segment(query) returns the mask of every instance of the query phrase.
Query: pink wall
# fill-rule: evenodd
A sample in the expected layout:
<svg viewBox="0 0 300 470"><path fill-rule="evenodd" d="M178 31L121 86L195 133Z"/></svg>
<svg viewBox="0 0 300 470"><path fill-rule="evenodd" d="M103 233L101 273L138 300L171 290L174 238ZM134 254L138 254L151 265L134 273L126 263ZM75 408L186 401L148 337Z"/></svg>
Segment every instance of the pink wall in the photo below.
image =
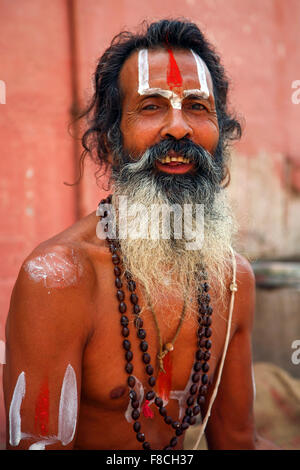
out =
<svg viewBox="0 0 300 470"><path fill-rule="evenodd" d="M70 54L67 11L62 1L56 0L47 3L46 12L43 1L13 2L7 0L0 3L1 14L0 61L1 78L6 84L6 104L0 105L0 121L1 149L0 172L1 176L0 197L1 228L0 243L1 262L0 275L0 339L4 339L4 323L8 309L10 293L22 261L36 244L62 230L75 220L75 190L64 186L62 182L72 180L74 172L73 143L67 132L67 124L70 117L69 111L72 101ZM0 417L2 433L4 417L1 412Z"/></svg>
<svg viewBox="0 0 300 470"><path fill-rule="evenodd" d="M90 94L91 76L94 71L96 61L113 36L122 29L133 28L144 19L185 16L198 23L219 51L232 82L230 100L233 106L246 120L244 140L237 146L238 151L254 159L261 150L272 154L281 153L289 159L291 174L296 181L300 166L299 143L299 129L300 106L292 103L292 82L300 78L299 30L300 4L299 0L242 0L184 0L142 2L138 0L114 0L108 3L97 0L54 0L45 3L40 0L0 0L0 79L6 83L6 104L0 104L1 167L0 194L1 233L0 240L1 265L0 270L0 340L4 340L4 326L12 287L22 261L35 245L71 224L76 218L94 210L102 191L95 185L94 168L90 163L79 188L64 186L63 181L73 181L79 148L69 136L67 128L74 99L78 98L82 104ZM284 182L285 164L280 163L272 169ZM0 433L4 433L3 405L0 390Z"/></svg>
<svg viewBox="0 0 300 470"><path fill-rule="evenodd" d="M260 151L285 154L294 162L300 165L298 128L300 115L300 107L291 102L292 82L300 78L299 27L300 3L296 0L291 0L287 3L283 0L242 0L213 0L188 0L184 2L176 0L163 2L154 0L146 6L138 0L116 1L103 3L96 0L78 0L74 2L75 10L75 21L78 43L77 53L79 93L82 100L90 88L90 77L93 72L96 60L113 36L123 29L135 28L143 19L157 19L170 16L175 17L184 16L196 22L204 31L220 53L232 83L231 102L238 113L245 117L246 123L244 137L237 149L247 155L254 156ZM89 212L94 204L90 182L90 175L84 180L81 200L83 213ZM277 168L278 174L282 176L283 168Z"/></svg>

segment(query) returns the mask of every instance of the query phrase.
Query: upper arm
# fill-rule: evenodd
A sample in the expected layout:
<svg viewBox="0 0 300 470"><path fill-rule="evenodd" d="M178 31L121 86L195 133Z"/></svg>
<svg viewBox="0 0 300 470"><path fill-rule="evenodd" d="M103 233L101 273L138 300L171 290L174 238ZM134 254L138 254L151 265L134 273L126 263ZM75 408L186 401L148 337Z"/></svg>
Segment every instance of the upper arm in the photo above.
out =
<svg viewBox="0 0 300 470"><path fill-rule="evenodd" d="M228 347L221 380L218 393L213 406L211 415L206 432L209 448L214 449L250 449L254 447L255 434L253 413L254 391L254 385L252 363L251 336L253 324L255 300L255 278L250 264L243 257L237 256L237 284L238 288L233 315L234 332Z"/></svg>
<svg viewBox="0 0 300 470"><path fill-rule="evenodd" d="M8 448L27 449L31 444L50 445L54 448L72 448L78 413L81 382L81 364L83 351L88 337L90 326L84 292L84 282L79 275L73 282L46 282L43 276L34 277L28 270L28 263L33 260L28 260L22 267L12 294L10 309L6 326L6 337L7 357L4 369L4 390L7 421L7 432ZM71 261L67 253L60 253L61 260ZM64 278L61 270L60 279Z"/></svg>

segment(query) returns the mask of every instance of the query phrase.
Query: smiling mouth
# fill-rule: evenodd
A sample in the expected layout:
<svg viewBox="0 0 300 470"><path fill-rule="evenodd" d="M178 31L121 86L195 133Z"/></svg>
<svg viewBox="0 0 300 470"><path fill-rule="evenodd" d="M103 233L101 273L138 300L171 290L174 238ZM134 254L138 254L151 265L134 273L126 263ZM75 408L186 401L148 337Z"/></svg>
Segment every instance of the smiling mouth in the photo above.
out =
<svg viewBox="0 0 300 470"><path fill-rule="evenodd" d="M194 163L188 158L183 157L179 155L180 156L170 155L170 154L158 161L157 159L156 164L156 168L160 171L168 173L178 174L182 174L187 172L194 168Z"/></svg>
<svg viewBox="0 0 300 470"><path fill-rule="evenodd" d="M169 156L169 155L160 160L160 162L163 164L180 164L184 163L185 164L190 163L190 159L189 158L185 158L181 156Z"/></svg>

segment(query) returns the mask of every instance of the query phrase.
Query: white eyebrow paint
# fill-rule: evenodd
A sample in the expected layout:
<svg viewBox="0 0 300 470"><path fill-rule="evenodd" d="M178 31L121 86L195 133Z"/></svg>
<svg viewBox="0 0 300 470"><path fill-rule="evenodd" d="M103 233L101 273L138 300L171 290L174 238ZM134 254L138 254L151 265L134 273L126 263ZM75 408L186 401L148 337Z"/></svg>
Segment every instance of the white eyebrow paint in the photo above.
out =
<svg viewBox="0 0 300 470"><path fill-rule="evenodd" d="M182 107L182 98L178 95L176 93L172 92L172 96L173 95L170 99L171 107L172 105L173 109L181 109Z"/></svg>
<svg viewBox="0 0 300 470"><path fill-rule="evenodd" d="M49 288L66 287L75 284L78 280L82 273L82 268L76 259L73 249L69 258L57 252L46 253L45 255L41 255L29 261L25 264L24 269L35 282L43 282L45 287Z"/></svg>
<svg viewBox="0 0 300 470"><path fill-rule="evenodd" d="M149 72L148 49L141 49L138 54L138 93L141 95L148 95L157 94L169 100L173 109L182 109L182 100L191 95L195 95L207 99L209 96L209 92L206 79L204 64L201 58L191 50L191 52L195 60L200 87L202 89L192 89L183 91L183 97L181 97L173 91L159 88L149 88Z"/></svg>
<svg viewBox="0 0 300 470"><path fill-rule="evenodd" d="M21 418L20 411L22 402L26 391L26 386L25 373L26 372L22 371L19 376L14 390L13 395L10 406L9 413L9 432L10 440L9 438L10 445L14 446L18 446L20 442L22 436L21 429Z"/></svg>
<svg viewBox="0 0 300 470"><path fill-rule="evenodd" d="M69 364L66 370L64 378L61 392L59 410L58 433L58 439L63 443L61 444L66 445L73 440L76 428L77 414L78 405L77 404L77 390L76 377L75 372L71 365Z"/></svg>

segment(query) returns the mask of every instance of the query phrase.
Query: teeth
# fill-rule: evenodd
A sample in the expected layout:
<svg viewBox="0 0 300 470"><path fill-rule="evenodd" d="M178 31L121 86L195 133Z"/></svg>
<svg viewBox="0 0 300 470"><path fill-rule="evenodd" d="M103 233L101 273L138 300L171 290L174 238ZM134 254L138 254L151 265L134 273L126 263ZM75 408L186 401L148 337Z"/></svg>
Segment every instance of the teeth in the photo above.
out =
<svg viewBox="0 0 300 470"><path fill-rule="evenodd" d="M173 162L190 163L190 159L189 158L185 158L181 156L175 157L165 156L167 157L165 157L161 159L161 163L165 164L168 163Z"/></svg>

